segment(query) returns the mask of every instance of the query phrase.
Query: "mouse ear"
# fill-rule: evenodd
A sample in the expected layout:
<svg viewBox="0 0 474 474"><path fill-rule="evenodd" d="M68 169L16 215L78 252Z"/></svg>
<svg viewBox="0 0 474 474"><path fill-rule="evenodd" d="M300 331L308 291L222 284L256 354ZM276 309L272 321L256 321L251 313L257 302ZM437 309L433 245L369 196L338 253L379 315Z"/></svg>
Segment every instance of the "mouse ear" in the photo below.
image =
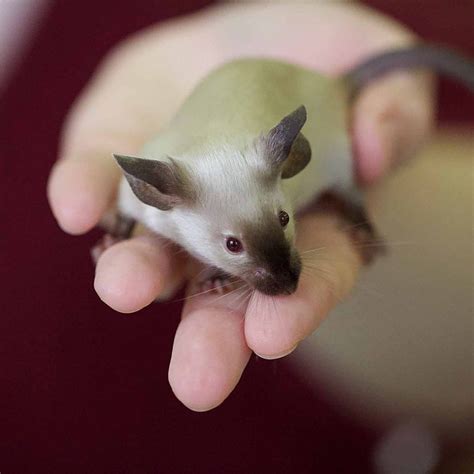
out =
<svg viewBox="0 0 474 474"><path fill-rule="evenodd" d="M192 189L183 171L175 161L169 158L169 163L161 161L114 154L114 158L122 169L127 180L135 195L144 203L162 210L168 210L179 204L192 200Z"/></svg>
<svg viewBox="0 0 474 474"><path fill-rule="evenodd" d="M285 117L273 128L269 132L265 138L266 155L267 159L275 169L281 170L281 175L283 179L289 178L300 172L309 162L311 158L311 148L308 141L301 132L307 117L306 108L302 105Z"/></svg>
<svg viewBox="0 0 474 474"><path fill-rule="evenodd" d="M292 145L288 158L283 162L281 176L283 180L294 176L304 169L310 161L311 157L311 150L310 143L302 133L299 133Z"/></svg>

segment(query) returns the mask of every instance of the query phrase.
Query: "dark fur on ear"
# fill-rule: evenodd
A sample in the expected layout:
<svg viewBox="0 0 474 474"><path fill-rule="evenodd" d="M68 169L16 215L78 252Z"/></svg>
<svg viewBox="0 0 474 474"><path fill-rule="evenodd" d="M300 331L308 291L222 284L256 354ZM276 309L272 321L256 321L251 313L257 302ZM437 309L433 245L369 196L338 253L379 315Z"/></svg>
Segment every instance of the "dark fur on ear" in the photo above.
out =
<svg viewBox="0 0 474 474"><path fill-rule="evenodd" d="M129 184L135 195L144 203L162 210L168 210L182 203L193 199L193 195L191 187L188 182L183 171L173 159L169 158L170 163L160 161L114 154L114 158L122 169Z"/></svg>
<svg viewBox="0 0 474 474"><path fill-rule="evenodd" d="M269 132L265 138L267 143L265 145L267 158L274 168L281 169L281 175L283 179L289 178L300 172L309 162L311 158L311 148L308 141L301 132L307 118L306 108L302 105L285 117L273 128Z"/></svg>
<svg viewBox="0 0 474 474"><path fill-rule="evenodd" d="M311 148L310 144L306 138L302 133L299 133L292 145L289 156L283 163L281 177L284 179L291 178L304 169L311 160Z"/></svg>

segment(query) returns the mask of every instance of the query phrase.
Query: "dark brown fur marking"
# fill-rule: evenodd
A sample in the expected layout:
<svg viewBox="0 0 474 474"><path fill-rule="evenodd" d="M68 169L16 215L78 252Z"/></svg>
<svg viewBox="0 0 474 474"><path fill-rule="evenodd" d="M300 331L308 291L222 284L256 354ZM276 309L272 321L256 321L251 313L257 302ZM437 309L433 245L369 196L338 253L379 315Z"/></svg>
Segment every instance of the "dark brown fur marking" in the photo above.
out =
<svg viewBox="0 0 474 474"><path fill-rule="evenodd" d="M344 222L342 229L348 233L355 245L355 247L362 259L364 265L370 265L377 257L386 254L386 245L372 224L363 205L361 200L357 197L360 193L356 192L355 195L346 195L336 190L328 190L320 195L315 203L303 212L320 212L336 214L340 216Z"/></svg>
<svg viewBox="0 0 474 474"><path fill-rule="evenodd" d="M183 170L177 164L174 160L170 159L171 164L160 161L120 155L114 155L135 195L144 203L158 208L162 210L168 210L176 205L185 201L189 202L194 199L194 195Z"/></svg>
<svg viewBox="0 0 474 474"><path fill-rule="evenodd" d="M268 159L275 164L280 164L288 157L293 143L300 132L307 118L305 106L300 106L294 111L282 119L275 127L271 129L266 137L267 141Z"/></svg>
<svg viewBox="0 0 474 474"><path fill-rule="evenodd" d="M287 179L293 177L305 168L311 160L311 147L308 141L301 132L299 133L294 142L291 148L290 154L283 164L281 176L282 179Z"/></svg>
<svg viewBox="0 0 474 474"><path fill-rule="evenodd" d="M112 236L121 239L127 239L131 237L133 231L136 224L136 220L127 216L123 215L122 213L118 212L116 218L115 224L111 233Z"/></svg>
<svg viewBox="0 0 474 474"><path fill-rule="evenodd" d="M292 251L292 248L285 236L277 216L270 215L261 219L258 227L254 223L246 225L243 232L244 240L247 250L255 264L263 270L264 274L257 277L252 276L252 284L262 293L274 295L279 294L290 294L294 292L297 286L301 269L301 263L296 251Z"/></svg>

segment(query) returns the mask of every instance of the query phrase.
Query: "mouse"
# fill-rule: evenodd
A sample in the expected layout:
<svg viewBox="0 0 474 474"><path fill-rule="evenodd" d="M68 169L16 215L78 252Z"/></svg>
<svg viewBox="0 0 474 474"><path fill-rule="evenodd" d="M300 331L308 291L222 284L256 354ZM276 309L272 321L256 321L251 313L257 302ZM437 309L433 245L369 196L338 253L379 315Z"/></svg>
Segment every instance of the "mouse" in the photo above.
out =
<svg viewBox="0 0 474 474"><path fill-rule="evenodd" d="M123 173L118 195L115 224L106 237L105 247L130 236L136 223L177 244L210 269L201 283L217 290L233 278L241 279L252 289L269 296L290 295L297 290L303 264L295 246L297 214L312 205L336 212L346 222L352 239L358 244L382 241L366 210L363 195L355 177L350 136L351 108L362 90L380 77L397 69L428 69L458 80L474 92L474 61L454 51L435 45L418 44L375 55L338 77L331 77L303 67L274 59L241 58L219 66L199 82L172 119L147 142L136 157L114 152L113 156ZM384 245L356 245L364 264L369 264L384 252Z"/></svg>

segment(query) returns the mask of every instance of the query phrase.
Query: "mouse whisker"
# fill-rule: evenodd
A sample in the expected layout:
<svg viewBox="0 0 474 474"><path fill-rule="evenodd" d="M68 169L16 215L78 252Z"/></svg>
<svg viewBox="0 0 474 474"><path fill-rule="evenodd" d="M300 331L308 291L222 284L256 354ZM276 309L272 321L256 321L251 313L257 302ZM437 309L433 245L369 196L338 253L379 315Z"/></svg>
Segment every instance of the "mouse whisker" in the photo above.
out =
<svg viewBox="0 0 474 474"><path fill-rule="evenodd" d="M194 279L198 280L200 276L204 274L205 272L210 270L212 267L209 265L205 265L194 277Z"/></svg>
<svg viewBox="0 0 474 474"><path fill-rule="evenodd" d="M301 259L302 264L303 268L306 267L317 266L315 267L320 268L320 264L324 262L325 263L329 262L332 263L334 259L330 257L332 256L320 254L322 255L312 256L305 256L307 257Z"/></svg>
<svg viewBox="0 0 474 474"><path fill-rule="evenodd" d="M371 239L367 245L372 245L370 244L391 246L396 245L418 245L420 242L403 240L399 241L388 241L382 238L377 239ZM340 247L344 244L336 244L336 245L314 248L316 249L311 249L306 251L300 252L300 256L303 255L320 250ZM356 243L352 245L360 245ZM367 244L359 244L361 245L365 245Z"/></svg>
<svg viewBox="0 0 474 474"><path fill-rule="evenodd" d="M248 305L251 305L253 311L257 314L262 314L261 308L263 299L261 293L255 290L254 290Z"/></svg>
<svg viewBox="0 0 474 474"><path fill-rule="evenodd" d="M247 308L256 304L256 302L255 302L258 297L257 294L258 292L252 288L251 289L250 287L251 291L248 303L247 304Z"/></svg>
<svg viewBox="0 0 474 474"><path fill-rule="evenodd" d="M201 292L190 295L179 299L174 300L174 302L181 302L186 301L193 298L197 297L215 290L212 288Z"/></svg>
<svg viewBox="0 0 474 474"><path fill-rule="evenodd" d="M247 284L246 287L239 297L240 299L245 300L249 298L253 290L254 289Z"/></svg>
<svg viewBox="0 0 474 474"><path fill-rule="evenodd" d="M362 221L352 224L343 225L340 229L344 232L355 229L362 226L369 225L370 227L371 223L369 220L365 220L363 221Z"/></svg>
<svg viewBox="0 0 474 474"><path fill-rule="evenodd" d="M388 243L384 241L371 241L371 242L364 244L356 244L358 243L353 244L353 247L357 248L376 247L391 247L395 246L412 245L417 245L416 243L412 242L396 242Z"/></svg>
<svg viewBox="0 0 474 474"><path fill-rule="evenodd" d="M246 311L253 295L255 291L250 285L246 284L239 289L246 286L242 292L238 293L230 304L231 307L235 307L238 310L244 309L242 312L242 320L245 320Z"/></svg>
<svg viewBox="0 0 474 474"><path fill-rule="evenodd" d="M317 248L311 249L301 252L300 251L300 256L306 255L310 253L317 252L319 252L327 248L328 247L319 247Z"/></svg>
<svg viewBox="0 0 474 474"><path fill-rule="evenodd" d="M173 256L177 256L183 254L183 253L187 253L187 250L181 247L179 248L178 248L173 252Z"/></svg>
<svg viewBox="0 0 474 474"><path fill-rule="evenodd" d="M193 294L177 300L174 301L176 302L187 301L187 300L203 295L226 287L228 283L227 283L220 286L215 287ZM230 282L234 282L239 280L237 278L233 281Z"/></svg>
<svg viewBox="0 0 474 474"><path fill-rule="evenodd" d="M329 271L324 269L319 266L314 262L303 261L303 265L302 274L310 277L314 277L314 271L322 278L327 282L328 280L323 277L323 275L330 278L331 274ZM377 296L379 298L383 298L384 296L381 292L369 287L361 282L359 278L355 284L355 288L359 289L371 295Z"/></svg>
<svg viewBox="0 0 474 474"><path fill-rule="evenodd" d="M331 272L324 269L320 267L314 266L307 266L305 271L305 267L303 267L302 274L311 278L315 278L315 273L324 283L327 287L330 293L338 302L342 302L343 299L342 296L337 293L336 288L336 283L330 278L333 276Z"/></svg>
<svg viewBox="0 0 474 474"><path fill-rule="evenodd" d="M249 286L241 293L237 295L237 296L231 303L232 306L236 305L237 309L240 309L241 306L246 305L246 304L249 300L252 290Z"/></svg>
<svg viewBox="0 0 474 474"><path fill-rule="evenodd" d="M247 286L247 283L243 282L244 283L231 291L218 296L217 298L212 301L213 303L225 298L227 298L232 295L241 290L246 286ZM225 286L227 285L222 285Z"/></svg>

